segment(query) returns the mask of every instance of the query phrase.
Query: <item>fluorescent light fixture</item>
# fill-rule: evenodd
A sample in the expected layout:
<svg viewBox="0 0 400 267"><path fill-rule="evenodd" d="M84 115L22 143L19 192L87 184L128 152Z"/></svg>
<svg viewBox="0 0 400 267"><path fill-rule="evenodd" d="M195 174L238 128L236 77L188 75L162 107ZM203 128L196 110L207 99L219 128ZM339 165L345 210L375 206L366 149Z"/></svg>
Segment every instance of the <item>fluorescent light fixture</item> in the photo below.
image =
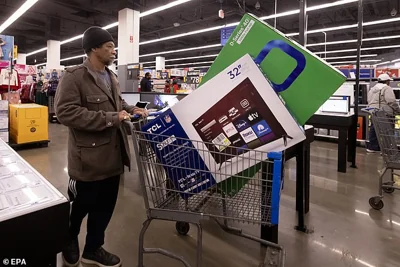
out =
<svg viewBox="0 0 400 267"><path fill-rule="evenodd" d="M180 58L173 59L169 59L165 60L166 62L175 61L185 60L194 59L206 58L213 57L217 57L218 55L219 54L215 54L211 55L197 56L192 57Z"/></svg>
<svg viewBox="0 0 400 267"><path fill-rule="evenodd" d="M400 59L397 59L392 61L394 63L395 62L399 62L400 60Z"/></svg>
<svg viewBox="0 0 400 267"><path fill-rule="evenodd" d="M345 25L333 27L319 29L307 31L307 34L320 33L324 32L340 30L353 28L357 28L358 26L358 24L351 24L349 25ZM398 17L396 18L386 19L382 20L378 20L374 21L366 22L363 23L363 26L368 26L382 24L395 22L400 21L400 17ZM292 36L296 36L300 34L298 33L290 33L285 35L290 37Z"/></svg>
<svg viewBox="0 0 400 267"><path fill-rule="evenodd" d="M388 218L387 222L392 223L398 226L400 226L400 223L392 220L389 220Z"/></svg>
<svg viewBox="0 0 400 267"><path fill-rule="evenodd" d="M150 56L159 55L169 54L183 52L197 50L211 48L215 47L219 47L222 45L220 44L212 44L214 45L209 45L197 47L187 48L183 49L175 50L160 52L153 53L149 54L141 55L138 57L146 57Z"/></svg>
<svg viewBox="0 0 400 267"><path fill-rule="evenodd" d="M341 41L335 41L323 43L308 44L305 46L310 47L311 47L327 45L341 44L348 43L355 43L358 41L356 40L343 40Z"/></svg>
<svg viewBox="0 0 400 267"><path fill-rule="evenodd" d="M168 9L187 2L191 1L193 0L178 0L159 7L140 13L140 17L144 17L164 10ZM83 37L83 34L76 36L63 41L61 41L61 45L77 40ZM27 54L27 57L47 50L47 47L45 47ZM119 22L115 22L103 27L102 28L107 30L111 28L115 27L119 25ZM26 2L34 2L31 6L39 0L29 0ZM1 34L1 29L0 32Z"/></svg>
<svg viewBox="0 0 400 267"><path fill-rule="evenodd" d="M375 66L388 64L392 62L390 61L386 61L384 62L383 62L375 64Z"/></svg>
<svg viewBox="0 0 400 267"><path fill-rule="evenodd" d="M72 56L74 57L65 58L60 60L62 63L62 61L66 61L74 59L86 57L86 54L82 54L84 55Z"/></svg>
<svg viewBox="0 0 400 267"><path fill-rule="evenodd" d="M177 6L185 3L188 2L193 1L191 0L178 0L162 6L140 13L140 17L144 17L161 11Z"/></svg>
<svg viewBox="0 0 400 267"><path fill-rule="evenodd" d="M344 59L357 58L357 56L355 55L351 55L353 56L346 56L332 57L326 58L326 60L339 59ZM379 55L377 54L370 54L366 55L362 55L359 57L374 57Z"/></svg>
<svg viewBox="0 0 400 267"><path fill-rule="evenodd" d="M341 0L335 2L308 7L307 6L306 11L313 11L327 8L337 6L339 6L350 3L356 2L359 0ZM262 20L266 20L271 19L288 16L298 14L300 13L300 10L298 9L294 10L293 10L271 15L259 18Z"/></svg>
<svg viewBox="0 0 400 267"><path fill-rule="evenodd" d="M28 53L27 52L27 57L41 52L44 51L48 50L47 49L47 47L41 49Z"/></svg>
<svg viewBox="0 0 400 267"><path fill-rule="evenodd" d="M155 43L187 36L198 34L202 33L221 29L227 27L237 26L240 23L238 22L234 23L232 23L227 25L223 25L211 27L184 33L151 40L139 43L139 45L144 45L152 43ZM330 7L342 5L348 3L356 2L359 0L344 0L331 3L316 6L308 8L307 11L313 11ZM259 18L262 20L272 19L274 18L287 16L297 14L301 11L299 9L272 15L267 16ZM289 36L293 36L298 35L298 33L294 34ZM345 26L340 26L343 27L347 27ZM328 31L330 30L325 30Z"/></svg>
<svg viewBox="0 0 400 267"><path fill-rule="evenodd" d="M358 61L344 61L340 62L327 62L330 64L340 64L355 63ZM378 62L381 60L361 60L360 63L374 62Z"/></svg>
<svg viewBox="0 0 400 267"><path fill-rule="evenodd" d="M0 34L20 17L35 4L39 0L26 0L24 4L20 5L22 6L16 10L0 27Z"/></svg>
<svg viewBox="0 0 400 267"><path fill-rule="evenodd" d="M179 66L194 65L209 64L211 64L215 61L207 61L203 62L197 62L187 63L177 64L165 65L169 67L174 66Z"/></svg>
<svg viewBox="0 0 400 267"><path fill-rule="evenodd" d="M165 62L177 61L181 61L193 59L197 59L213 57L217 57L218 55L219 54L214 54L212 55L196 56L191 57L179 58L170 59L166 59ZM146 62L139 62L142 64L149 64L157 62L155 61L150 61Z"/></svg>
<svg viewBox="0 0 400 267"><path fill-rule="evenodd" d="M366 47L361 48L361 51L376 50L387 49L396 48L400 48L400 45L391 45L389 46L372 47L364 48ZM345 50L340 50L328 51L314 52L314 54L322 54L339 53L354 52L358 50L356 49L343 49Z"/></svg>
<svg viewBox="0 0 400 267"><path fill-rule="evenodd" d="M46 65L48 63L43 63L35 65L37 67Z"/></svg>
<svg viewBox="0 0 400 267"><path fill-rule="evenodd" d="M305 46L310 47L327 45L341 44L348 43L355 43L358 41L355 39L353 40L345 40L322 43L308 44ZM363 42L374 41L388 39L396 39L400 38L400 35L396 35L394 36L387 36L381 37L367 38L363 39Z"/></svg>
<svg viewBox="0 0 400 267"><path fill-rule="evenodd" d="M143 45L160 42L164 41L178 38L202 33L216 30L221 29L227 27L235 26L239 24L240 23L233 23L226 25L218 26L202 29L184 33L170 36L165 37L157 39L150 40L148 41L140 42L139 45Z"/></svg>

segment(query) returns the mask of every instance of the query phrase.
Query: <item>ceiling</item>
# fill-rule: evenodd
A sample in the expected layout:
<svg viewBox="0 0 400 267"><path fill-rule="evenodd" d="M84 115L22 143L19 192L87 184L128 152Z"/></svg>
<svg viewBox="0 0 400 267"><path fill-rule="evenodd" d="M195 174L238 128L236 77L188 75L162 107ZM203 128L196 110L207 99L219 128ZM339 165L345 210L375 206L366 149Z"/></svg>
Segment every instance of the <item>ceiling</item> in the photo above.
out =
<svg viewBox="0 0 400 267"><path fill-rule="evenodd" d="M165 0L68 0L41 0L7 29L3 34L15 36L15 41L19 48L19 53L28 53L46 47L47 40L65 40L83 33L85 29L93 25L103 26L108 25L118 20L118 11L126 7L138 9L142 12L172 2ZM240 21L244 12L250 12L260 17L275 14L275 0L193 0L175 7L141 18L140 27L140 42L146 41ZM312 30L352 24L357 24L357 2L308 12L308 31ZM210 45L220 43L220 29L207 32L140 46L140 55L158 52ZM364 33L363 38L376 38L376 40L365 41L362 47L372 47L396 45L400 45L400 38L385 39L381 37L400 35L400 21L389 23L381 24L364 27ZM364 22L386 19L400 18L400 0L364 0ZM277 28L285 34L299 32L299 14L277 18L276 22ZM357 39L357 27L353 28L326 32L326 38L327 42ZM10 16L25 0L0 0L0 24ZM217 47L165 55L167 59L189 57L213 54L217 54L222 47ZM83 54L80 39L61 46L61 59ZM277 13L299 9L299 0L278 0ZM389 53L397 54L400 59L400 49L390 48L364 51L363 54L379 54L378 59ZM356 48L356 42L350 43L339 43L327 46L327 51L331 51ZM27 64L37 64L45 62L46 51L27 57ZM308 44L325 43L325 35L319 32L308 35ZM212 61L212 58L193 59L182 61L167 62L167 65L194 62ZM334 2L339 0L308 0L309 7L326 3ZM354 56L356 52L330 53L326 57ZM63 66L82 63L82 58L62 62ZM324 45L307 47L312 51L319 52L324 50ZM155 56L140 57L141 62L155 61ZM118 27L108 29L117 41ZM225 19L218 18L218 11L222 7L225 12ZM274 19L266 21L274 26ZM257 2L261 3L259 9L255 7ZM345 61L338 59L333 62ZM296 39L297 35L290 38ZM179 23L178 27L173 25Z"/></svg>

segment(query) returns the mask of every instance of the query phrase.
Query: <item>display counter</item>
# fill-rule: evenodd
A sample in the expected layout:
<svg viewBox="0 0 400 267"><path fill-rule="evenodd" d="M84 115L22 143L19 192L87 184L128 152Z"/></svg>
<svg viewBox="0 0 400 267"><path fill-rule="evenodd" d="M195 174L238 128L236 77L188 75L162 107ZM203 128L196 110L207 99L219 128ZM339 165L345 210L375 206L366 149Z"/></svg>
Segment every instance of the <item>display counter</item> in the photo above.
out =
<svg viewBox="0 0 400 267"><path fill-rule="evenodd" d="M0 242L0 259L24 259L27 266L56 266L56 256L62 249L68 239L69 215L70 206L68 200L54 187L10 147L4 141L0 140L0 234L2 242Z"/></svg>
<svg viewBox="0 0 400 267"><path fill-rule="evenodd" d="M338 166L337 168L338 172L347 173L347 161L352 159L353 155L352 156L350 152L347 157L347 146L348 144L347 139L351 132L354 131L357 126L354 111L352 111L347 114L330 113L318 114L313 115L309 120L307 124L318 128L330 130L338 130Z"/></svg>

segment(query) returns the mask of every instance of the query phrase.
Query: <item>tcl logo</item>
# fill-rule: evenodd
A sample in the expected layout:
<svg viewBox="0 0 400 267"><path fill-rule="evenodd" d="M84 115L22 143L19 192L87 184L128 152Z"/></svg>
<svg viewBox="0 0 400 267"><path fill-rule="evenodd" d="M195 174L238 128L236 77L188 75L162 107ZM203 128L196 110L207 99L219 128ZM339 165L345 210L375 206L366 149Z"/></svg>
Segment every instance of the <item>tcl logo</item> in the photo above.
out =
<svg viewBox="0 0 400 267"><path fill-rule="evenodd" d="M156 124L154 125L149 129L146 131L151 134L157 131L162 128L159 124Z"/></svg>

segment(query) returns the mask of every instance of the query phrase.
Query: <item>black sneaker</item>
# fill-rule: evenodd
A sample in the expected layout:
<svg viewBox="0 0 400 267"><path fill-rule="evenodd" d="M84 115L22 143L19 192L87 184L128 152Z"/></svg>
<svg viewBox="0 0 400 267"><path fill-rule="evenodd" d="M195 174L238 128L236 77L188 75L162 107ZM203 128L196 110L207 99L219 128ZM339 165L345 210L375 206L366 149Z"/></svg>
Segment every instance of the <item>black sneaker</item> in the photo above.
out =
<svg viewBox="0 0 400 267"><path fill-rule="evenodd" d="M82 262L86 264L92 264L96 265L100 267L117 267L121 266L121 261L119 257L115 255L108 252L101 247L94 252L86 252L85 250L82 256Z"/></svg>
<svg viewBox="0 0 400 267"><path fill-rule="evenodd" d="M66 266L70 267L74 267L78 266L80 258L80 253L78 239L74 239L69 242L62 252L62 257L64 262Z"/></svg>

